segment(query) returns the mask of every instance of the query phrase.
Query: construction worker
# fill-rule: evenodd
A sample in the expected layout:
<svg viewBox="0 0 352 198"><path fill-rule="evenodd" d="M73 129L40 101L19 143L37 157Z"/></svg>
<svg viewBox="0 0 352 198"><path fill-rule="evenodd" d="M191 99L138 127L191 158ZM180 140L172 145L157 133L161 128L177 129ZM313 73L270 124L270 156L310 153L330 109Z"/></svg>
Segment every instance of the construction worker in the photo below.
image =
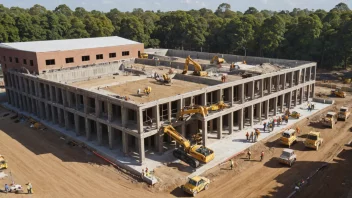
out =
<svg viewBox="0 0 352 198"><path fill-rule="evenodd" d="M5 192L6 194L9 190L8 184L5 184L5 190L4 188Z"/></svg>
<svg viewBox="0 0 352 198"><path fill-rule="evenodd" d="M274 130L275 125L273 121L272 126L272 130L270 131L274 131Z"/></svg>
<svg viewBox="0 0 352 198"><path fill-rule="evenodd" d="M282 121L282 117L280 116L279 116L277 124L277 126L281 125Z"/></svg>
<svg viewBox="0 0 352 198"><path fill-rule="evenodd" d="M264 151L262 151L260 157L260 161L262 161L264 156Z"/></svg>
<svg viewBox="0 0 352 198"><path fill-rule="evenodd" d="M233 170L234 164L233 160L231 158L230 162L230 166L231 170Z"/></svg>
<svg viewBox="0 0 352 198"><path fill-rule="evenodd" d="M251 160L251 152L252 151L248 150L247 155L248 155L248 159Z"/></svg>
<svg viewBox="0 0 352 198"><path fill-rule="evenodd" d="M147 178L149 176L149 172L147 166L145 171Z"/></svg>
<svg viewBox="0 0 352 198"><path fill-rule="evenodd" d="M300 130L299 127L296 127L296 130L297 134L300 134Z"/></svg>
<svg viewBox="0 0 352 198"><path fill-rule="evenodd" d="M288 122L288 115L285 115L284 120L285 118L286 125Z"/></svg>
<svg viewBox="0 0 352 198"><path fill-rule="evenodd" d="M31 183L27 183L26 186L27 184L27 192L28 194L32 194L32 187Z"/></svg>
<svg viewBox="0 0 352 198"><path fill-rule="evenodd" d="M248 142L249 140L249 134L247 130L246 134L246 138Z"/></svg>
<svg viewBox="0 0 352 198"><path fill-rule="evenodd" d="M256 140L257 138L258 140L260 133L259 129L255 129Z"/></svg>

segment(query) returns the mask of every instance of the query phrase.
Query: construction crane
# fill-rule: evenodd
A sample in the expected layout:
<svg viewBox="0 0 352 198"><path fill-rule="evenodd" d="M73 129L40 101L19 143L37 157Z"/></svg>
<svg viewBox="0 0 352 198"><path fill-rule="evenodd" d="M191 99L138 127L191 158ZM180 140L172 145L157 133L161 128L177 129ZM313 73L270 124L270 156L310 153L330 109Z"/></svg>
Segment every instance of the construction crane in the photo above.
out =
<svg viewBox="0 0 352 198"><path fill-rule="evenodd" d="M173 152L174 157L183 161L191 166L191 167L196 168L199 166L199 162L206 163L207 163L214 159L214 151L208 148L201 145L191 145L190 141L188 140L184 137L178 132L176 130L173 126L169 125L164 127L163 128L163 132L167 134L179 144L183 147L183 149L179 149L179 148L175 149Z"/></svg>
<svg viewBox="0 0 352 198"><path fill-rule="evenodd" d="M188 70L188 66L190 63L194 65L194 70L193 74L199 76L206 76L209 74L205 71L202 71L202 66L198 63L196 62L188 56L186 59L183 72L181 73L183 74L187 74Z"/></svg>
<svg viewBox="0 0 352 198"><path fill-rule="evenodd" d="M226 61L222 58L217 57L219 56L215 56L211 59L210 63L213 64L219 64L226 63Z"/></svg>
<svg viewBox="0 0 352 198"><path fill-rule="evenodd" d="M178 120L183 120L184 116L185 115L196 114L200 114L204 117L208 115L208 109L207 107L199 106L193 106L191 107L185 107L179 112L177 116Z"/></svg>

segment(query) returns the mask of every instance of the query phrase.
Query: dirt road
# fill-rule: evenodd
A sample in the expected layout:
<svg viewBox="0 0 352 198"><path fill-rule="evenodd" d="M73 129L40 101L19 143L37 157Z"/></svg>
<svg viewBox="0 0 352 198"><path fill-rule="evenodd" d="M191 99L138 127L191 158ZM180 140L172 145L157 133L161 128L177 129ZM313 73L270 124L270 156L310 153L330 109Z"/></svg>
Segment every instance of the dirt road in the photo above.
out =
<svg viewBox="0 0 352 198"><path fill-rule="evenodd" d="M59 136L48 130L35 130L30 128L28 124L20 123L15 123L15 119L10 119L14 114L3 117L6 110L0 107L0 154L4 155L8 162L9 169L4 171L7 175L11 171L14 181L24 186L28 182L32 182L35 193L35 197L56 197L60 198L71 197L150 197L157 197L154 193L150 192L147 186L129 176L118 171L93 155L89 152L77 147L71 147L62 140L60 140ZM4 183L11 183L11 177L0 179L0 189L3 189ZM0 197L21 197L21 195L9 194L0 193ZM29 197L24 195L22 197Z"/></svg>
<svg viewBox="0 0 352 198"><path fill-rule="evenodd" d="M340 122L335 126L334 130L326 129L317 123L312 124L324 114L319 113L312 117L296 124L303 130L299 138L299 142L291 147L297 154L297 161L292 168L279 164L276 158L280 155L284 146L280 145L278 139L280 135L274 137L265 142L260 143L253 148L252 153L254 153L254 160L248 161L245 155L238 156L235 160L235 170L229 170L229 165L225 164L210 171L205 175L213 180L211 187L206 193L199 193L200 197L270 197L287 197L294 189L295 183L308 176L318 168L322 166L325 162L330 162L342 149L346 143L352 139L352 133L348 131L352 124L352 117L346 122ZM324 145L317 151L305 148L303 142L306 133L312 130L320 131L324 140ZM332 109L338 108L341 104L345 104L349 99L338 99L336 105ZM259 155L262 150L266 153L264 162L259 162ZM306 193L310 195L309 197L319 197L318 194L309 194L309 188ZM175 195L179 194L176 189Z"/></svg>

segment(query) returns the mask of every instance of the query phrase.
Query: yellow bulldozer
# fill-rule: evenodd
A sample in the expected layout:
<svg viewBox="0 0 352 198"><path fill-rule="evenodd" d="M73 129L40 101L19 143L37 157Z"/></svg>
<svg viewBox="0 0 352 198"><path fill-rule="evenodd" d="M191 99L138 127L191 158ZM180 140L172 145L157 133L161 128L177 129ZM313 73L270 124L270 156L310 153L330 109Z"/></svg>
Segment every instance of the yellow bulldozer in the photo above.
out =
<svg viewBox="0 0 352 198"><path fill-rule="evenodd" d="M193 64L194 68L194 70L193 74L199 76L207 76L208 74L207 72L202 70L202 66L198 63L192 59L191 59L189 55L186 59L183 72L181 73L183 74L187 74L188 70L188 67L190 63Z"/></svg>
<svg viewBox="0 0 352 198"><path fill-rule="evenodd" d="M336 97L345 98L346 97L346 93L339 88L334 89L336 90L331 90L331 95Z"/></svg>
<svg viewBox="0 0 352 198"><path fill-rule="evenodd" d="M225 104L224 101L221 101L217 103L209 106L207 108L208 111L215 111L222 110L229 107L229 105Z"/></svg>
<svg viewBox="0 0 352 198"><path fill-rule="evenodd" d="M156 78L157 82L164 84L170 84L171 83L171 79L169 75L166 73L167 74L163 74L162 78Z"/></svg>
<svg viewBox="0 0 352 198"><path fill-rule="evenodd" d="M140 53L139 58L144 59L148 59L148 54L146 53Z"/></svg>
<svg viewBox="0 0 352 198"><path fill-rule="evenodd" d="M191 166L191 167L196 168L199 166L199 162L206 163L207 163L214 159L214 151L208 148L201 145L191 145L190 141L188 140L184 137L178 132L176 130L173 126L169 125L164 127L163 128L163 132L167 134L179 144L183 147L182 149L178 148L173 151L174 158L175 157L183 161Z"/></svg>

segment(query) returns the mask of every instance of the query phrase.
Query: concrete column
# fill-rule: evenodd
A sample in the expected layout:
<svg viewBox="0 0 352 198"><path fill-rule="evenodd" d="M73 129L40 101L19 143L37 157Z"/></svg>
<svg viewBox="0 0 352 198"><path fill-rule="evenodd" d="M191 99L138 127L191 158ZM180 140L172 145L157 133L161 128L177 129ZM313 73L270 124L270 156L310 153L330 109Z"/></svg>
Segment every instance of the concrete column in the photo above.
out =
<svg viewBox="0 0 352 198"><path fill-rule="evenodd" d="M288 100L288 105L287 106L290 110L292 103L292 91L291 91L287 94L289 94L288 98L289 96Z"/></svg>
<svg viewBox="0 0 352 198"><path fill-rule="evenodd" d="M72 97L71 96L71 92L67 90L66 89L66 94L67 102L69 107L74 107L72 106L73 104Z"/></svg>
<svg viewBox="0 0 352 198"><path fill-rule="evenodd" d="M128 112L127 108L126 108L123 106L121 106L121 114L122 126L125 127L127 126L128 116Z"/></svg>
<svg viewBox="0 0 352 198"><path fill-rule="evenodd" d="M140 109L137 109L137 125L138 131L139 133L143 133L144 132L143 117L143 113L142 109L138 108Z"/></svg>
<svg viewBox="0 0 352 198"><path fill-rule="evenodd" d="M107 107L108 117L108 121L111 122L112 121L113 113L112 107L112 103L108 102L107 103ZM137 117L138 119L138 114Z"/></svg>
<svg viewBox="0 0 352 198"><path fill-rule="evenodd" d="M158 146L158 153L161 154L163 153L163 146L164 138L164 134L163 129L162 131L159 127L158 132L155 137L156 137L156 141L155 141Z"/></svg>
<svg viewBox="0 0 352 198"><path fill-rule="evenodd" d="M172 110L171 112L172 108L171 110L172 106L170 101L167 106L168 110L167 108L168 116L168 120L171 124L172 114Z"/></svg>
<svg viewBox="0 0 352 198"><path fill-rule="evenodd" d="M123 152L126 156L127 155L129 151L127 150L129 150L128 147L128 134L126 132L122 131L122 142Z"/></svg>
<svg viewBox="0 0 352 198"><path fill-rule="evenodd" d="M270 95L272 92L272 77L269 77L268 80L268 84L269 88L268 91Z"/></svg>
<svg viewBox="0 0 352 198"><path fill-rule="evenodd" d="M260 124L262 121L262 114L261 116L262 112L262 102L259 103L255 105L257 105L256 108L256 115L258 116Z"/></svg>
<svg viewBox="0 0 352 198"><path fill-rule="evenodd" d="M49 94L52 102L56 102L56 98L54 98L53 91L52 92L52 88L49 84Z"/></svg>
<svg viewBox="0 0 352 198"><path fill-rule="evenodd" d="M45 105L45 110L46 120L49 120L50 116L49 106L46 102Z"/></svg>
<svg viewBox="0 0 352 198"><path fill-rule="evenodd" d="M286 89L286 73L283 74L283 79L282 84L283 82L282 87L283 90Z"/></svg>
<svg viewBox="0 0 352 198"><path fill-rule="evenodd" d="M30 97L25 98L27 99L27 104L29 113L32 113L33 112L32 108L31 101Z"/></svg>
<svg viewBox="0 0 352 198"><path fill-rule="evenodd" d="M309 84L307 87L307 99L308 101L311 95L310 92L311 92L310 88L311 88Z"/></svg>
<svg viewBox="0 0 352 198"><path fill-rule="evenodd" d="M280 112L283 113L284 111L284 102L285 96L284 98L285 94L283 94L282 96L281 94L280 100L281 98L280 105Z"/></svg>
<svg viewBox="0 0 352 198"><path fill-rule="evenodd" d="M251 105L248 107L249 113L249 117L250 125L252 128L254 124L253 123L254 119L253 116L254 112L253 109L254 111L253 105Z"/></svg>
<svg viewBox="0 0 352 198"><path fill-rule="evenodd" d="M140 164L144 164L145 160L145 151L144 138L142 137L140 138L138 138L139 152L139 156Z"/></svg>
<svg viewBox="0 0 352 198"><path fill-rule="evenodd" d="M153 115L154 119L156 122L157 129L159 129L161 127L160 118L159 105L155 105L157 106L153 107L152 112L153 110Z"/></svg>
<svg viewBox="0 0 352 198"><path fill-rule="evenodd" d="M294 106L297 106L298 102L297 103L298 95L298 90L296 90L298 89L294 90L294 96L293 94L294 98Z"/></svg>
<svg viewBox="0 0 352 198"><path fill-rule="evenodd" d="M228 100L229 100L231 106L235 105L234 104L234 88L232 85L229 89L229 96Z"/></svg>
<svg viewBox="0 0 352 198"><path fill-rule="evenodd" d="M223 117L221 116L217 118L217 138L220 139L222 138L223 122L223 118L222 120Z"/></svg>
<svg viewBox="0 0 352 198"><path fill-rule="evenodd" d="M249 83L249 90L250 96L252 100L255 99L255 88L254 84L255 86L255 81L253 81Z"/></svg>
<svg viewBox="0 0 352 198"><path fill-rule="evenodd" d="M231 112L228 117L229 132L229 134L232 134L233 132L233 126L234 126L233 122L234 112Z"/></svg>
<svg viewBox="0 0 352 198"><path fill-rule="evenodd" d="M244 98L245 100L244 89L244 84L240 84L242 85L239 85L239 95L241 103L243 104L245 102Z"/></svg>
<svg viewBox="0 0 352 198"><path fill-rule="evenodd" d="M45 110L43 109L40 101L37 101L38 107L40 111L40 117L41 119L45 119Z"/></svg>
<svg viewBox="0 0 352 198"><path fill-rule="evenodd" d="M52 104L51 108L52 118L52 122L55 124L57 124L58 120L57 122L57 116L56 118L57 115L55 113L55 108Z"/></svg>
<svg viewBox="0 0 352 198"><path fill-rule="evenodd" d="M312 84L311 87L312 88L311 95L312 99L315 95L315 84Z"/></svg>
<svg viewBox="0 0 352 198"><path fill-rule="evenodd" d="M303 104L304 96L304 87L300 88L300 104Z"/></svg>
<svg viewBox="0 0 352 198"><path fill-rule="evenodd" d="M97 129L97 133L98 145L101 146L102 144L102 124L98 122L96 122Z"/></svg>
<svg viewBox="0 0 352 198"><path fill-rule="evenodd" d="M84 109L84 113L87 114L88 114L89 110L88 112L89 109L88 108L89 105L88 104L88 97L87 96L83 96Z"/></svg>
<svg viewBox="0 0 352 198"><path fill-rule="evenodd" d="M293 85L294 73L295 72L291 72L290 75L290 79L289 84L291 88Z"/></svg>
<svg viewBox="0 0 352 198"><path fill-rule="evenodd" d="M311 79L312 67L307 68L308 70L308 81L311 81Z"/></svg>
<svg viewBox="0 0 352 198"><path fill-rule="evenodd" d="M177 101L177 114L180 113L181 109L183 109L184 103L183 102L183 98L181 98L181 99Z"/></svg>
<svg viewBox="0 0 352 198"><path fill-rule="evenodd" d="M80 129L79 125L80 127L80 122L79 115L78 114L74 114L74 116L75 128L76 136L80 136L81 135L80 133Z"/></svg>
<svg viewBox="0 0 352 198"><path fill-rule="evenodd" d="M207 104L207 99L206 101L207 97L206 98L207 94L208 93L202 93L201 96L201 104L202 106L206 106Z"/></svg>
<svg viewBox="0 0 352 198"><path fill-rule="evenodd" d="M277 115L278 107L277 108L278 104L278 97L275 97L274 100L274 116L276 116Z"/></svg>
<svg viewBox="0 0 352 198"><path fill-rule="evenodd" d="M69 124L68 113L65 109L64 111L64 115L65 129L68 130L69 128Z"/></svg>
<svg viewBox="0 0 352 198"><path fill-rule="evenodd" d="M112 150L114 146L113 142L114 144L115 134L114 129L110 126L108 124L108 132L109 144L109 148Z"/></svg>
<svg viewBox="0 0 352 198"><path fill-rule="evenodd" d="M277 75L276 78L276 83L275 87L276 85L275 89L276 87L276 91L277 93L280 89L279 90L280 79L280 75Z"/></svg>
<svg viewBox="0 0 352 198"><path fill-rule="evenodd" d="M260 85L259 90L261 99L264 95L264 79L261 79L260 81Z"/></svg>
<svg viewBox="0 0 352 198"><path fill-rule="evenodd" d="M101 103L98 98L95 98L95 113L96 117L100 117L101 113Z"/></svg>
<svg viewBox="0 0 352 198"><path fill-rule="evenodd" d="M243 120L244 122L243 115L243 108L237 111L239 112L238 115L238 120L239 126L239 130L242 130L244 128L244 124Z"/></svg>
<svg viewBox="0 0 352 198"><path fill-rule="evenodd" d="M66 90L61 89L63 105L66 107L67 107L66 93Z"/></svg>
<svg viewBox="0 0 352 198"><path fill-rule="evenodd" d="M265 103L265 119L268 119L269 117L269 100L267 100L263 103Z"/></svg>
<svg viewBox="0 0 352 198"><path fill-rule="evenodd" d="M58 122L60 126L62 126L64 121L62 119L62 113L60 108L57 108L58 112L57 110L58 114Z"/></svg>
<svg viewBox="0 0 352 198"><path fill-rule="evenodd" d="M203 146L206 146L208 141L207 128L207 121L202 121L202 142Z"/></svg>
<svg viewBox="0 0 352 198"><path fill-rule="evenodd" d="M302 70L303 82L301 83L305 83L306 81L306 68L305 68L303 69Z"/></svg>
<svg viewBox="0 0 352 198"><path fill-rule="evenodd" d="M214 126L213 125L213 121L215 120L209 120L209 127L210 133L213 133Z"/></svg>
<svg viewBox="0 0 352 198"><path fill-rule="evenodd" d="M223 90L224 89L220 89L215 93L217 94L216 97L216 103L222 100Z"/></svg>

